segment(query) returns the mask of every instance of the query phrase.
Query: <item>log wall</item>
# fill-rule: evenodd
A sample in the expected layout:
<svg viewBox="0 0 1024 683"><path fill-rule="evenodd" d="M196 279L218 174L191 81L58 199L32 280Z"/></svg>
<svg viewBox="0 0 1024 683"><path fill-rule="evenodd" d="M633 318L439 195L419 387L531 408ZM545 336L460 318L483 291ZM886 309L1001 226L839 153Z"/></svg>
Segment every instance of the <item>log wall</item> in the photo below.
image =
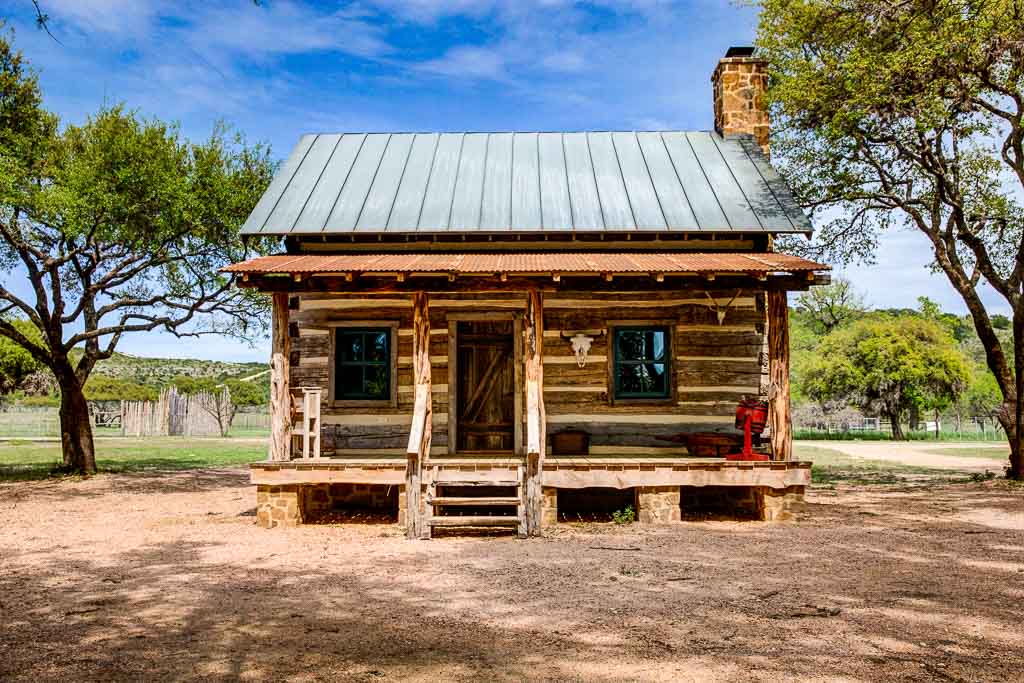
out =
<svg viewBox="0 0 1024 683"><path fill-rule="evenodd" d="M733 432L736 403L744 397L756 397L762 393L762 353L764 342L764 292L714 292L713 299L700 290L696 292L571 295L567 293L549 294L545 300L545 400L548 435L566 429L579 429L590 433L591 455L650 454L686 454L685 447L662 438L690 432ZM672 393L668 400L612 401L613 384L609 325L625 322L666 326L671 329ZM595 337L585 367L579 368L569 343L561 337L581 332Z"/></svg>
<svg viewBox="0 0 1024 683"><path fill-rule="evenodd" d="M733 431L733 416L738 400L762 394L762 354L765 342L765 293L714 291L714 302L702 291L646 293L549 292L544 295L543 392L548 436L566 428L578 428L591 433L592 455L642 453L684 454L686 448L659 438L694 431ZM360 298L331 294L302 294L290 298L290 390L298 403L302 386L319 386L324 392L322 411L324 455L405 455L414 403L412 296L403 294L364 295ZM341 322L397 323L397 404L372 407L334 407L330 401L331 329ZM608 336L599 336L614 321L646 321L672 328L673 395L669 401L612 403ZM526 291L504 294L437 293L430 295L430 354L433 407L431 455L448 454L448 315L491 311L524 313L527 297ZM578 367L570 343L560 336L582 332L595 337L585 367Z"/></svg>

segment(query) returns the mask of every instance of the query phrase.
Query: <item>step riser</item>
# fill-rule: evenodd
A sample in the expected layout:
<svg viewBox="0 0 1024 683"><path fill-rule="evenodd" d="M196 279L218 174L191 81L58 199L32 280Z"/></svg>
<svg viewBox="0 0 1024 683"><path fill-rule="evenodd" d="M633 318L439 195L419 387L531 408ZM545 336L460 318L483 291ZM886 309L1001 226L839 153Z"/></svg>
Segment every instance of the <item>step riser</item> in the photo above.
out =
<svg viewBox="0 0 1024 683"><path fill-rule="evenodd" d="M507 527L514 528L519 526L520 522L519 517L433 517L426 520L427 525L434 527Z"/></svg>
<svg viewBox="0 0 1024 683"><path fill-rule="evenodd" d="M518 506L521 502L518 497L482 497L478 498L466 497L439 497L427 500L427 505L442 506Z"/></svg>

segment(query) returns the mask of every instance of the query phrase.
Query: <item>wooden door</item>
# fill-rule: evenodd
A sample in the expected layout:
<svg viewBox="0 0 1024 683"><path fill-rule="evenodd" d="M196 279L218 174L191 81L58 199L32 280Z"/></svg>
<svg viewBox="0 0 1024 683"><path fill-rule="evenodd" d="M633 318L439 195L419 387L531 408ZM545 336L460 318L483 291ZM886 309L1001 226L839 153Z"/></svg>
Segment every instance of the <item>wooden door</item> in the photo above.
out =
<svg viewBox="0 0 1024 683"><path fill-rule="evenodd" d="M459 452L512 452L514 445L515 389L513 321L471 321L459 322L456 337L457 347L456 374L458 385L456 394L457 436L457 448Z"/></svg>

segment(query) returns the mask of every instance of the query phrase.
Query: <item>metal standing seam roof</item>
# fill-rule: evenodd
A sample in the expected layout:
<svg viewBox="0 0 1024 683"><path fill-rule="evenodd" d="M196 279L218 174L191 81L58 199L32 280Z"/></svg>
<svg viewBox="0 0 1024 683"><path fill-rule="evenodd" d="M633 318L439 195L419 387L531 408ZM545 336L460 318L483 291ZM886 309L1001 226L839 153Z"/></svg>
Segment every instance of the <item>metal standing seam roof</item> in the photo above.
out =
<svg viewBox="0 0 1024 683"><path fill-rule="evenodd" d="M416 254L278 255L261 257L223 268L225 272L256 274L376 273L455 273L466 274L523 273L732 273L810 273L830 270L828 266L795 256L779 253L587 253L556 252L517 254L444 254L440 253Z"/></svg>
<svg viewBox="0 0 1024 683"><path fill-rule="evenodd" d="M629 231L675 231L811 232L811 224L752 136L739 135L724 137L714 132L661 132L497 133L377 133L313 134L302 136L242 228L242 234L295 235L370 233Z"/></svg>

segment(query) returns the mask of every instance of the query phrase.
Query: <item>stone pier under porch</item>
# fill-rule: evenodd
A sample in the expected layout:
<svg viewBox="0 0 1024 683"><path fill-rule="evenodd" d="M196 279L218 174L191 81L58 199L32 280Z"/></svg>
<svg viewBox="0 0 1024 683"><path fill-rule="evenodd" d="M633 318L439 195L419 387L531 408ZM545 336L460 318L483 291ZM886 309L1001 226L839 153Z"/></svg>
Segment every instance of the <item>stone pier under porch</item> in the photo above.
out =
<svg viewBox="0 0 1024 683"><path fill-rule="evenodd" d="M544 464L541 509L542 525L549 527L559 522L558 491L589 489L631 490L639 524L668 524L679 522L690 509L713 510L722 515L767 521L789 520L802 506L805 487L811 483L811 463L804 461L726 461L722 459L549 457ZM264 528L301 525L322 509L347 502L392 509L398 525L407 523L405 461L399 458L323 458L251 464L251 482L257 486L257 523ZM428 464L442 481L447 476L470 473L481 478L505 479L519 466L516 458L489 460L477 458L433 458Z"/></svg>

